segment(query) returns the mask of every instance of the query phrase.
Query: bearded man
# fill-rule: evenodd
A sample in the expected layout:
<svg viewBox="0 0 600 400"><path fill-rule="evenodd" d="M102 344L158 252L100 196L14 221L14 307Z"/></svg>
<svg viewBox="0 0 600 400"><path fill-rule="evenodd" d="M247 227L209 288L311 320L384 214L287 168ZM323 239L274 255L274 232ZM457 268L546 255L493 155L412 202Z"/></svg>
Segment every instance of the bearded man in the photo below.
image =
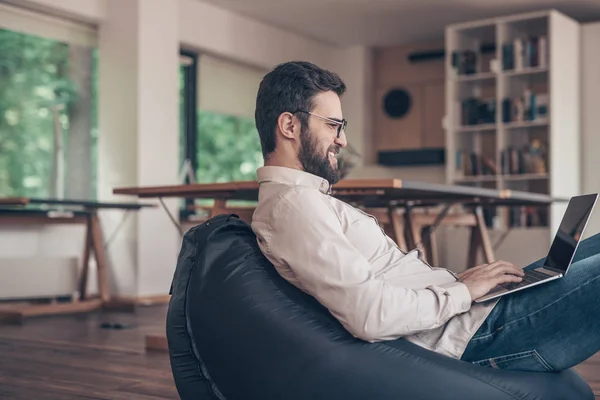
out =
<svg viewBox="0 0 600 400"><path fill-rule="evenodd" d="M307 62L288 62L278 66L263 78L257 96L255 118L264 157L264 166L258 169L259 199L251 224L261 250L283 278L315 298L331 312L354 337L371 342L386 340L408 340L432 351L489 367L540 371L563 370L581 362L600 350L600 303L596 300L600 287L599 271L600 236L596 235L580 244L570 274L559 281L511 294L489 302L473 303L498 285L522 280L523 270L508 262L501 261L468 268L458 275L448 269L430 267L422 258L418 250L403 252L382 230L375 219L362 211L330 195L332 186L340 179L337 156L347 144L345 132L347 123L343 116L340 99L347 87L338 75ZM541 260L528 267L538 267Z"/></svg>

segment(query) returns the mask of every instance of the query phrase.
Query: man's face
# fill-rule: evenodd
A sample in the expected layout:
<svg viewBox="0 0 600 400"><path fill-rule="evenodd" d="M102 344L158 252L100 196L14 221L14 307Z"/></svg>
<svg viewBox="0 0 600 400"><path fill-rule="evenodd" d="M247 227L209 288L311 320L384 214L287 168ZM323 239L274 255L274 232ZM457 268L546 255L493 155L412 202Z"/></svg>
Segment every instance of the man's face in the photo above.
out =
<svg viewBox="0 0 600 400"><path fill-rule="evenodd" d="M308 124L303 124L300 137L301 143L298 155L299 160L303 168L307 172L326 179L331 185L340 181L341 173L338 167L337 157L340 151L347 144L344 130L341 134L337 139L339 124L319 117L320 116L334 120L342 120L341 102L337 94L333 92L326 92L316 95L313 101L314 108L308 116Z"/></svg>

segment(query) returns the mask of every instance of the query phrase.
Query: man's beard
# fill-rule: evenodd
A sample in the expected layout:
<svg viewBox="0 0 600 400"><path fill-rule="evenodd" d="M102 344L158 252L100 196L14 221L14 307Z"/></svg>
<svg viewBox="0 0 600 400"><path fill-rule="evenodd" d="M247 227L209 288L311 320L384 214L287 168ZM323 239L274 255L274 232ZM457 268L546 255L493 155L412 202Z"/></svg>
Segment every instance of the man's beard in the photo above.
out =
<svg viewBox="0 0 600 400"><path fill-rule="evenodd" d="M323 178L329 182L332 185L339 181L341 177L341 171L337 168L332 166L331 161L330 163L328 152L333 151L335 155L338 151L337 145L330 147L325 155L318 154L317 143L307 129L302 129L300 137L301 145L298 157L304 171Z"/></svg>

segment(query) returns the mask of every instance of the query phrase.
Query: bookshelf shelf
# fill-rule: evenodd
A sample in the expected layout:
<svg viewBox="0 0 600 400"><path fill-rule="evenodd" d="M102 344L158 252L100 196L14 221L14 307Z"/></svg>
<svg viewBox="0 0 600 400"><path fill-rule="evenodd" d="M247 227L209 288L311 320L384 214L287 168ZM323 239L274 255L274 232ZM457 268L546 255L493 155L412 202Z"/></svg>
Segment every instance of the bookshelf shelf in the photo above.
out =
<svg viewBox="0 0 600 400"><path fill-rule="evenodd" d="M549 121L547 120L541 120L539 121L521 121L515 122L505 123L501 125L502 128L508 130L527 128L534 127L544 127L549 125Z"/></svg>
<svg viewBox="0 0 600 400"><path fill-rule="evenodd" d="M549 10L463 23L446 27L446 113L445 117L446 147L446 179L449 184L477 186L502 190L517 190L546 194L556 198L567 198L580 194L580 128L579 123L580 89L574 78L580 75L580 28L578 22L555 10ZM494 226L504 228L519 222L528 221L524 226L531 228L537 223L554 234L566 208L566 203L555 203L533 215L532 210L497 207Z"/></svg>
<svg viewBox="0 0 600 400"><path fill-rule="evenodd" d="M549 180L549 175L545 173L525 173L523 174L514 174L490 175L462 176L457 176L454 182L459 183L494 182L499 180L512 181L526 181L545 180Z"/></svg>
<svg viewBox="0 0 600 400"><path fill-rule="evenodd" d="M455 183L467 183L488 182L494 182L498 179L497 175L481 175L477 176L465 176L457 177L455 181Z"/></svg>
<svg viewBox="0 0 600 400"><path fill-rule="evenodd" d="M465 75L460 75L453 78L452 79L453 81L460 82L464 82L483 81L490 80L492 81L496 79L496 73L490 72L483 72L481 73Z"/></svg>
<svg viewBox="0 0 600 400"><path fill-rule="evenodd" d="M526 181L543 180L547 180L550 178L548 174L544 173L540 173L538 174L534 173L530 173L528 174L522 174L506 175L502 175L502 179L508 181Z"/></svg>
<svg viewBox="0 0 600 400"><path fill-rule="evenodd" d="M495 124L480 124L468 126L463 126L456 128L456 131L461 133L476 132L495 131L497 128L497 124L493 123Z"/></svg>
<svg viewBox="0 0 600 400"><path fill-rule="evenodd" d="M549 71L548 67L530 67L519 70L507 70L503 71L501 75L505 76L506 77L521 76L537 74L544 74L549 72Z"/></svg>

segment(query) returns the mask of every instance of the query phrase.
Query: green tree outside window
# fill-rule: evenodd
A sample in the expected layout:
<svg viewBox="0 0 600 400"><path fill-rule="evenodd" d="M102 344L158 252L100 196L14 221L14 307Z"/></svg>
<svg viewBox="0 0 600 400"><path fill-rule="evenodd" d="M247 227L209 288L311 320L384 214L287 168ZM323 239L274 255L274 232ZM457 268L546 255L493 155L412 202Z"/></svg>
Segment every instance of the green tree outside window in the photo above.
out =
<svg viewBox="0 0 600 400"><path fill-rule="evenodd" d="M0 196L55 197L94 199L96 195L97 135L97 55L95 48L64 43L36 36L0 29ZM57 128L62 133L64 176L58 178L64 181L64 194L53 193L51 180L54 154L54 133Z"/></svg>

